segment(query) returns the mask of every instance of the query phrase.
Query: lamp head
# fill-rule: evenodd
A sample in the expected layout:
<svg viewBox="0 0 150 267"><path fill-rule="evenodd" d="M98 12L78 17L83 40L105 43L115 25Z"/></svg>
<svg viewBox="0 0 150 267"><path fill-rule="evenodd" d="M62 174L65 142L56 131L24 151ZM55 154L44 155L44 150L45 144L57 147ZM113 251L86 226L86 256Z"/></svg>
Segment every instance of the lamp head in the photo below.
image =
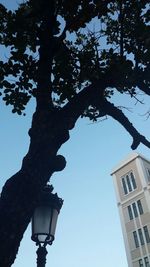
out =
<svg viewBox="0 0 150 267"><path fill-rule="evenodd" d="M32 219L32 235L31 239L39 245L43 244L43 246L46 246L47 244L51 245L55 237L55 233L58 216L58 215L63 204L63 199L59 198L57 194L52 194L53 188L54 187L47 185L43 190L40 197L38 205L35 210Z"/></svg>

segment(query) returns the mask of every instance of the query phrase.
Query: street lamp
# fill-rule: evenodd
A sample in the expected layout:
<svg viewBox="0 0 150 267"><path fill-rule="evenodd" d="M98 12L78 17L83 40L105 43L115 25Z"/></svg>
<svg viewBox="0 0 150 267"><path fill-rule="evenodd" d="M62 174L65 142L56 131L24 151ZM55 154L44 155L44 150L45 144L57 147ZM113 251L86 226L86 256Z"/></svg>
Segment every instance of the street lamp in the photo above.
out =
<svg viewBox="0 0 150 267"><path fill-rule="evenodd" d="M64 201L60 198L59 198L57 194L53 194L52 192L53 188L52 186L47 185L44 189L41 195L38 205L35 210L32 219L32 235L31 239L39 246L36 253L37 253L37 267L45 267L46 261L46 257L47 253L46 246L47 244L52 245L53 241L55 237L55 232L57 221L58 215L62 206L63 202Z"/></svg>

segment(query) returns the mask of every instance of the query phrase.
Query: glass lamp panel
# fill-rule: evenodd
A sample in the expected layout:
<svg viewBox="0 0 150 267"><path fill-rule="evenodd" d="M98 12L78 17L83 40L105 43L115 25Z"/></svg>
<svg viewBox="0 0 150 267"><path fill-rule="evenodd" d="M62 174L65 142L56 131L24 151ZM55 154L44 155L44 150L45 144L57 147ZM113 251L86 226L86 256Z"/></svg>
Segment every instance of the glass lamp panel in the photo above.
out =
<svg viewBox="0 0 150 267"><path fill-rule="evenodd" d="M56 224L57 224L58 212L55 208L53 211L53 214L51 226L51 235L54 236L55 236Z"/></svg>
<svg viewBox="0 0 150 267"><path fill-rule="evenodd" d="M47 206L40 206L35 210L34 214L33 223L33 235L37 235L40 242L44 242L47 236L48 234L49 236L50 226L50 225L52 213L51 209Z"/></svg>
<svg viewBox="0 0 150 267"><path fill-rule="evenodd" d="M40 243L44 243L46 241L47 235L42 234L38 234L38 240Z"/></svg>

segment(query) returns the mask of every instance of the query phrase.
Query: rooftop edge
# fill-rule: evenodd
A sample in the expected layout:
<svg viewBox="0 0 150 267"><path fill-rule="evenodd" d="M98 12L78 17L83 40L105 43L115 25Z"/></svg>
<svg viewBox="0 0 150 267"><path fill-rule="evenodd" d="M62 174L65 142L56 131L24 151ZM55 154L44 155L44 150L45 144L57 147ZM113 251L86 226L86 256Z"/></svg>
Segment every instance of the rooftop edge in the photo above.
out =
<svg viewBox="0 0 150 267"><path fill-rule="evenodd" d="M139 157L149 162L150 162L150 160L145 157L141 154L137 152L132 152L134 153L129 154L125 159L120 162L112 169L111 174L112 175L124 166L128 164L130 162Z"/></svg>

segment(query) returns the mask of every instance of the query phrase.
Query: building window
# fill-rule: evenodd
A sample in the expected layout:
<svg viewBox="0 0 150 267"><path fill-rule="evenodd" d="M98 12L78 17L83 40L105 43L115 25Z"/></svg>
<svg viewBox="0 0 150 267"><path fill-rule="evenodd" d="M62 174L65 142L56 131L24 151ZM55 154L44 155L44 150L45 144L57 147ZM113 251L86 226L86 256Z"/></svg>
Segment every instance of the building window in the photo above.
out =
<svg viewBox="0 0 150 267"><path fill-rule="evenodd" d="M148 167L147 169L147 179L149 183L150 181L150 169Z"/></svg>
<svg viewBox="0 0 150 267"><path fill-rule="evenodd" d="M137 232L135 231L134 230L133 234L135 245L135 247L138 248L139 246L139 239L140 241L140 245L144 245L145 241L144 243L143 231L144 230L144 235L147 243L150 243L150 238L148 230L148 228L149 227L145 226L144 225L143 230L141 228L139 228Z"/></svg>
<svg viewBox="0 0 150 267"><path fill-rule="evenodd" d="M136 184L135 178L132 171L130 174L132 186L133 186L133 189L136 189L137 185L136 187Z"/></svg>
<svg viewBox="0 0 150 267"><path fill-rule="evenodd" d="M128 175L126 175L126 179L129 192L133 191L132 190L131 184L131 180L130 180Z"/></svg>
<svg viewBox="0 0 150 267"><path fill-rule="evenodd" d="M142 258L141 260L140 258L138 262L139 262L139 267L144 267L143 262Z"/></svg>
<svg viewBox="0 0 150 267"><path fill-rule="evenodd" d="M130 205L126 208L128 208L128 212L130 220L134 219L133 218L132 210Z"/></svg>
<svg viewBox="0 0 150 267"><path fill-rule="evenodd" d="M145 238L146 238L146 242L149 243L150 242L150 238L148 230L148 227L146 226L143 227Z"/></svg>
<svg viewBox="0 0 150 267"><path fill-rule="evenodd" d="M134 218L139 217L137 216L143 214L143 208L141 202L141 200L137 200L139 201L132 203L132 205L127 206L128 210L128 212L130 220L132 220Z"/></svg>
<svg viewBox="0 0 150 267"><path fill-rule="evenodd" d="M128 192L125 180L126 179L122 178L122 182L124 191L124 194L127 194Z"/></svg>
<svg viewBox="0 0 150 267"><path fill-rule="evenodd" d="M141 216L142 213L143 215L143 208L141 202L141 200L138 200L137 202L138 210Z"/></svg>
<svg viewBox="0 0 150 267"><path fill-rule="evenodd" d="M138 213L136 203L133 203L132 205L135 218L136 217L138 217Z"/></svg>
<svg viewBox="0 0 150 267"><path fill-rule="evenodd" d="M150 267L150 266L149 262L148 257L144 257L145 267Z"/></svg>
<svg viewBox="0 0 150 267"><path fill-rule="evenodd" d="M138 233L140 241L140 244L143 245L144 245L144 241L143 234L141 229L138 229Z"/></svg>
<svg viewBox="0 0 150 267"><path fill-rule="evenodd" d="M124 193L125 194L127 194L131 192L137 188L135 178L132 172L131 172L126 175L127 176L122 177L122 182Z"/></svg>
<svg viewBox="0 0 150 267"><path fill-rule="evenodd" d="M137 248L139 247L139 243L137 233L138 232L134 231L133 234L135 245L136 249Z"/></svg>

